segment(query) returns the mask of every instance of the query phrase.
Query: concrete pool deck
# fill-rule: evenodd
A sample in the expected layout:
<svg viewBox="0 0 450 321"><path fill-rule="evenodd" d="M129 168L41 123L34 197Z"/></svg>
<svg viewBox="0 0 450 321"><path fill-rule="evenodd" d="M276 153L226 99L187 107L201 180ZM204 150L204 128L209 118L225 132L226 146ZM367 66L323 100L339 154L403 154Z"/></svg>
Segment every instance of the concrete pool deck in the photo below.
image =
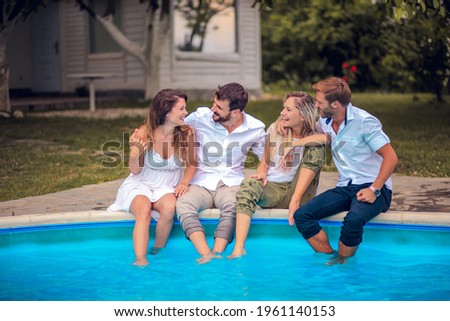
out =
<svg viewBox="0 0 450 321"><path fill-rule="evenodd" d="M9 228L31 226L91 222L104 222L134 220L134 215L124 212L109 213L106 209L114 200L118 189L123 179L113 181L100 184L89 185L77 188L45 195L29 197L10 201L0 202L0 228ZM377 216L372 222L395 224L404 224L438 226L445 226L450 227L450 178L432 178L414 177L393 175L394 193L390 210ZM281 209L259 209L255 214L254 218L276 218L283 219L287 218L287 210ZM337 172L322 172L318 193L335 186L337 179ZM201 218L218 218L218 209L208 209L199 214ZM342 213L328 217L326 221L340 221L346 213ZM247 170L247 175L251 172Z"/></svg>

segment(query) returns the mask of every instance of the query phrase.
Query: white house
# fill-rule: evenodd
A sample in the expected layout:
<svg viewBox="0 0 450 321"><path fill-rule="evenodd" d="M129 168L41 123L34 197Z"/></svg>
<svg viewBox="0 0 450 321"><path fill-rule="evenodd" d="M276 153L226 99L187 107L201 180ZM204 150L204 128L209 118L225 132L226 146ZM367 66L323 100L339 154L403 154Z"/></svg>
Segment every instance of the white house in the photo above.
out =
<svg viewBox="0 0 450 321"><path fill-rule="evenodd" d="M76 88L85 85L84 80L71 77L70 75L82 73L111 73L113 77L95 80L96 91L144 91L144 76L142 67L137 59L123 51L102 28L99 23L92 20L86 12L79 9L74 2L60 2L41 10L16 27L8 41L7 53L10 69L10 90L37 93L67 93L74 92ZM166 42L159 68L158 88L172 88L187 91L191 98L210 98L213 90L220 84L235 81L244 85L251 94L259 95L261 90L260 21L258 7L251 8L253 0L235 0L233 6L216 15L209 23L205 37L196 36L190 39L190 30L182 13L176 10L171 11L171 40ZM147 3L141 4L139 0L121 0L114 20L129 38L139 43L143 40ZM189 51L187 47L201 45L202 51ZM94 6L101 5L103 1L89 1Z"/></svg>

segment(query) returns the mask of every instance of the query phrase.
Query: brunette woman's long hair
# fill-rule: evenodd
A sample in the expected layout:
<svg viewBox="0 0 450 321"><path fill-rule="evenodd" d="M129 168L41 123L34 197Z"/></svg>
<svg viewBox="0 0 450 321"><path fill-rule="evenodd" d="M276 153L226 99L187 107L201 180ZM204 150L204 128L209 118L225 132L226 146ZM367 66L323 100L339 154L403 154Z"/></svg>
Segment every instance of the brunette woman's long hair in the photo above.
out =
<svg viewBox="0 0 450 321"><path fill-rule="evenodd" d="M187 94L171 89L164 89L159 91L152 101L146 118L144 124L147 129L147 141L152 148L154 139L154 130L159 126L165 123L167 114L168 114L180 99L188 100ZM176 153L181 159L186 160L186 153L188 142L188 136L191 131L190 126L185 125L175 127L173 135L174 139L173 144Z"/></svg>

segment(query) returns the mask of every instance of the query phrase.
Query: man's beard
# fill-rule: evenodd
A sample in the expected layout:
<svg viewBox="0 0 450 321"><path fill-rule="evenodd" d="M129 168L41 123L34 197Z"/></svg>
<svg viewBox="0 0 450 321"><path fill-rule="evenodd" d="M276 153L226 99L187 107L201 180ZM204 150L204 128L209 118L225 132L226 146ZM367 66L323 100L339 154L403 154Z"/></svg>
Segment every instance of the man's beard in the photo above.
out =
<svg viewBox="0 0 450 321"><path fill-rule="evenodd" d="M320 110L320 116L323 118L332 118L334 114L332 112L332 108L329 104L326 108L327 109Z"/></svg>
<svg viewBox="0 0 450 321"><path fill-rule="evenodd" d="M231 112L225 117L223 117L215 113L214 112L214 116L218 117L219 118L214 118L213 116L213 120L216 122L217 122L221 123L229 121L231 118Z"/></svg>

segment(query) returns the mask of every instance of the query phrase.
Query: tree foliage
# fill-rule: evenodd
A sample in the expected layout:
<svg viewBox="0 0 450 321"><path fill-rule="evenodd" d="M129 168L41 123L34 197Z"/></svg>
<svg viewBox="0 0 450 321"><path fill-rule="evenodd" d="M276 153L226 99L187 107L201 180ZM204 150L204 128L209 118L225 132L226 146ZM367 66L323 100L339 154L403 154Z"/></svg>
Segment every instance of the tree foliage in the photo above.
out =
<svg viewBox="0 0 450 321"><path fill-rule="evenodd" d="M405 18L410 18L418 14L422 14L434 16L439 15L444 18L448 17L449 10L448 5L448 1L444 0L375 0L376 2L385 3L392 9L392 13L395 19L399 20Z"/></svg>
<svg viewBox="0 0 450 321"><path fill-rule="evenodd" d="M0 32L2 32L13 24L20 20L24 21L31 13L36 12L38 8L46 6L49 1L43 0L4 0L0 1L2 12L0 12Z"/></svg>
<svg viewBox="0 0 450 321"><path fill-rule="evenodd" d="M283 82L289 86L306 85L331 75L347 77L352 87L361 89L376 88L387 90L421 90L434 91L438 99L442 98L443 86L449 75L448 15L442 15L442 7L448 12L448 4L441 3L438 7L423 11L421 8L400 19L395 19L393 3L386 1L357 0L349 1L306 0L299 1L285 0L274 0L270 11L262 10L263 79L266 84Z"/></svg>
<svg viewBox="0 0 450 321"><path fill-rule="evenodd" d="M414 71L415 79L413 90L422 90L434 92L438 100L441 101L445 83L446 81L448 86L448 79L450 75L450 47L449 36L450 32L448 16L442 15L442 10L417 11L413 16L400 20L396 27L396 31L401 37L398 42L403 46L402 51L398 53L407 63L407 69ZM439 8L445 8L447 13L450 8L450 4L448 1Z"/></svg>

